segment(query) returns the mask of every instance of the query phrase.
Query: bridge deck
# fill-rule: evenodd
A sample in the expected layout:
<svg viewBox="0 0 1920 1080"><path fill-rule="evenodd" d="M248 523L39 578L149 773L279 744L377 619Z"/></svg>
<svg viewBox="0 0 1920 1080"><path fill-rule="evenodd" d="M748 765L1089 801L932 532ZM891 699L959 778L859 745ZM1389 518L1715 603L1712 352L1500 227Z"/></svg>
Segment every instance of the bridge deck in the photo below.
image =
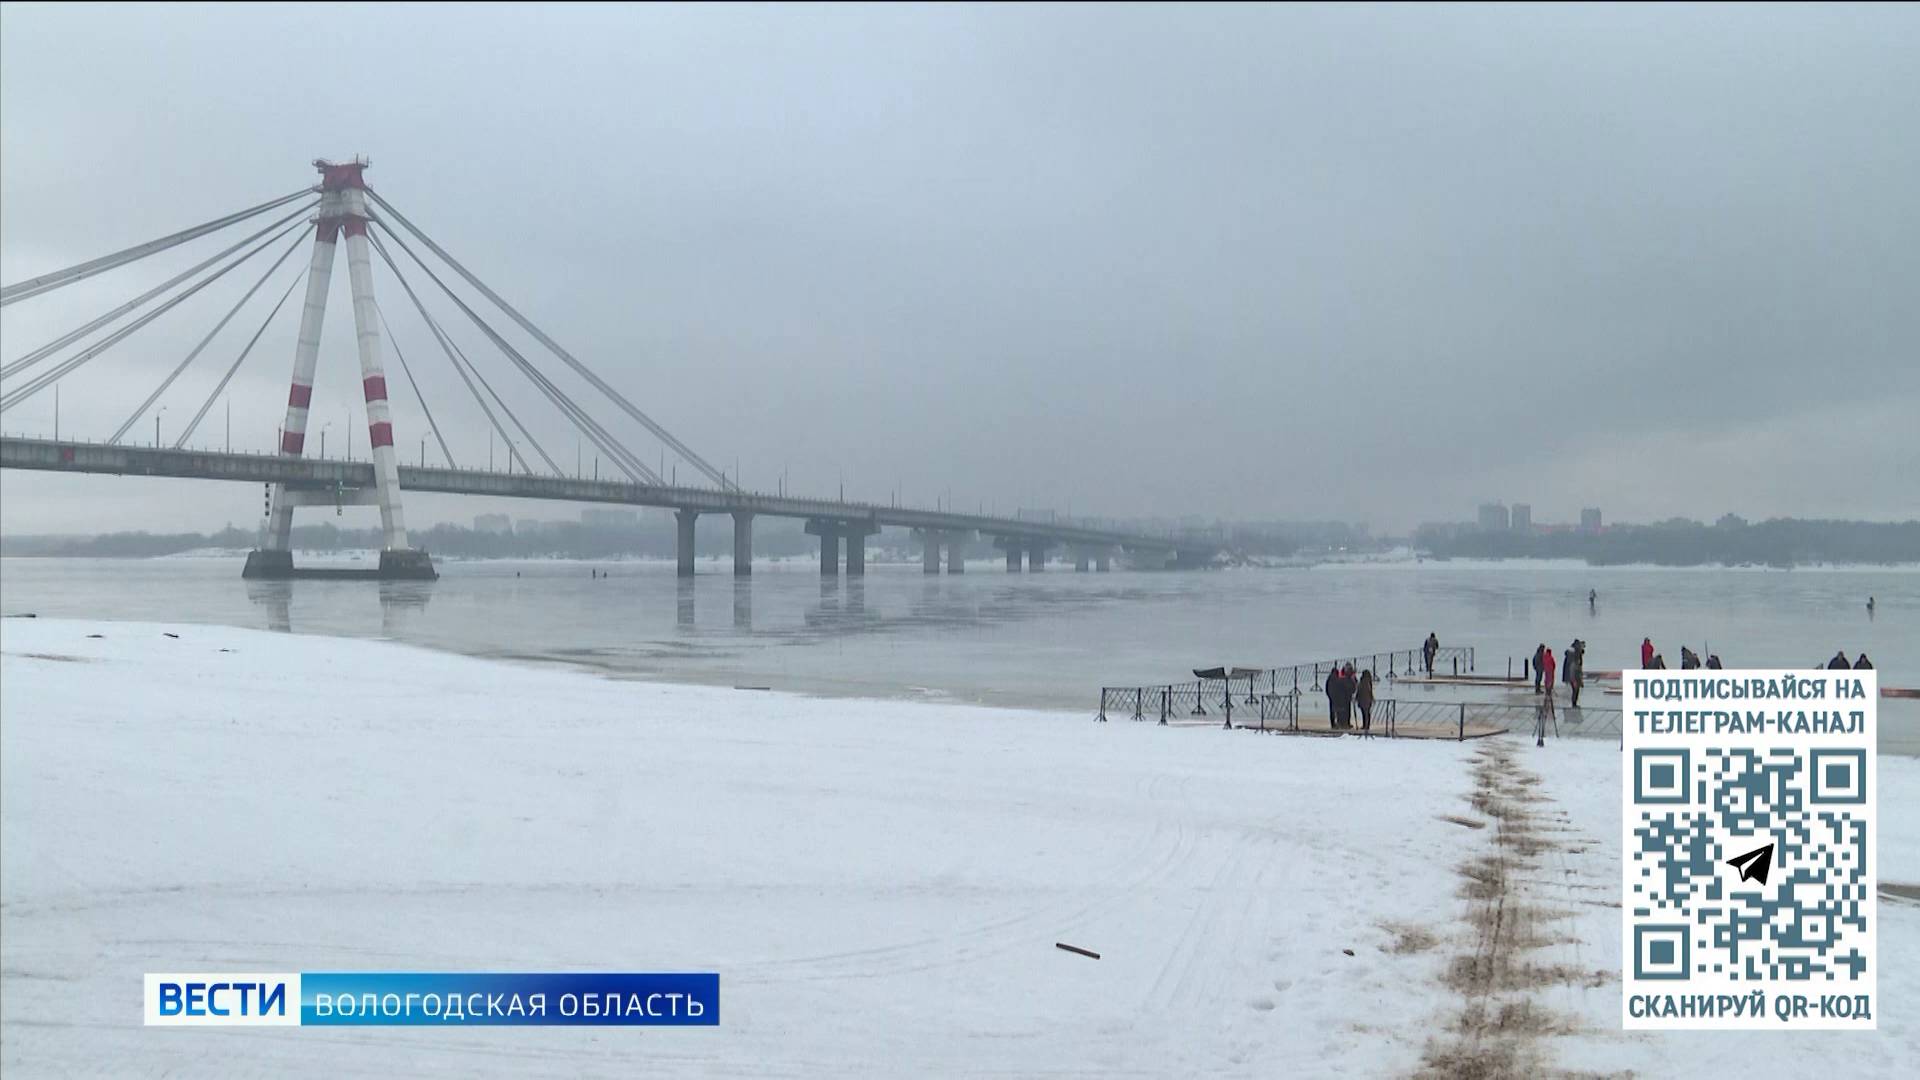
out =
<svg viewBox="0 0 1920 1080"><path fill-rule="evenodd" d="M1196 547L1173 537L1109 531L1061 523L734 490L636 483L535 474L401 465L397 473L402 490L456 494L648 506L715 514L746 514L859 522L951 533L974 533L1031 542L1169 553ZM318 490L370 488L375 483L371 463L251 453L130 446L6 436L0 438L0 468L281 484Z"/></svg>

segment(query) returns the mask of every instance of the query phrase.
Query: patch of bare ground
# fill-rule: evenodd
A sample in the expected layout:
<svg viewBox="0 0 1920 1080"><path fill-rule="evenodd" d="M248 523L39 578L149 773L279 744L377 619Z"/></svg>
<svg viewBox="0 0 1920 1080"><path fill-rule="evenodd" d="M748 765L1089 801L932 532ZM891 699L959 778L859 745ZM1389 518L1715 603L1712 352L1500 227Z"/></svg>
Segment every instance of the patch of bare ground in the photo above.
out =
<svg viewBox="0 0 1920 1080"><path fill-rule="evenodd" d="M1384 951L1402 955L1426 952L1434 948L1439 942L1439 936L1427 927L1412 923L1394 922L1384 922L1380 925L1392 937Z"/></svg>
<svg viewBox="0 0 1920 1080"><path fill-rule="evenodd" d="M1449 962L1440 979L1460 1003L1444 1034L1429 1040L1417 1075L1442 1080L1515 1080L1534 1077L1583 1075L1554 1069L1545 1039L1578 1031L1578 1020L1543 1006L1531 992L1553 985L1600 986L1617 977L1611 972L1532 962L1527 954L1567 940L1552 928L1571 914L1529 902L1527 882L1539 880L1541 855L1563 851L1565 842L1549 839L1549 834L1564 831L1562 814L1547 809L1539 777L1522 769L1514 760L1511 743L1495 739L1479 749L1473 770L1475 788L1467 798L1474 811L1493 824L1491 849L1458 864L1459 895L1468 902L1464 951Z"/></svg>

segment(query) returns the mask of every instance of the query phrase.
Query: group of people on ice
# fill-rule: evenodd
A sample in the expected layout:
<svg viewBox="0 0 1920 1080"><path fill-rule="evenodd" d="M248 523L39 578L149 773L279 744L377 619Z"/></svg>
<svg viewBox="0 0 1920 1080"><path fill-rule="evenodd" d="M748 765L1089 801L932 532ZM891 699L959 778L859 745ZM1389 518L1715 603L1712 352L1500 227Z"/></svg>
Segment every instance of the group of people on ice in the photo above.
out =
<svg viewBox="0 0 1920 1080"><path fill-rule="evenodd" d="M1724 667L1717 654L1711 654L1704 659L1684 644L1681 648L1681 670L1706 669L1718 670ZM1669 666L1665 660L1664 655L1656 652L1650 638L1643 638L1641 649L1641 668L1651 670L1667 670Z"/></svg>
<svg viewBox="0 0 1920 1080"><path fill-rule="evenodd" d="M1843 648L1829 661L1815 664L1814 667L1834 670L1857 669L1871 669L1875 667L1864 652L1859 653L1856 660L1849 661ZM1718 670L1723 668L1723 663L1717 654L1710 655L1703 660L1684 644L1681 648L1681 670L1689 670L1699 668ZM1668 667L1663 655L1657 653L1650 638L1643 638L1641 649L1641 669L1664 670Z"/></svg>
<svg viewBox="0 0 1920 1080"><path fill-rule="evenodd" d="M1370 731L1372 709L1375 701L1375 678L1371 669L1364 670L1356 677L1353 665L1349 663L1338 668L1327 676L1324 688L1328 698L1330 727L1334 729L1354 729L1353 714L1357 705L1361 718L1360 732Z"/></svg>
<svg viewBox="0 0 1920 1080"><path fill-rule="evenodd" d="M1557 676L1569 689L1571 707L1578 707L1580 691L1585 681L1584 656L1587 643L1577 638L1565 649L1561 660L1557 661L1552 650L1542 642L1537 646L1532 663L1535 693L1544 695L1544 705L1550 708L1553 701L1553 692Z"/></svg>

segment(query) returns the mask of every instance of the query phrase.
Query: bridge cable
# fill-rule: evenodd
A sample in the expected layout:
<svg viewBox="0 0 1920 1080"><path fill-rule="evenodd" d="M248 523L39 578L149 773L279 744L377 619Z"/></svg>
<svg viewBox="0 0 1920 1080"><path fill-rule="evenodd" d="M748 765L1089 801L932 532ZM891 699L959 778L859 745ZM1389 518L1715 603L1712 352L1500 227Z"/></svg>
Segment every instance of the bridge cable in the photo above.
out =
<svg viewBox="0 0 1920 1080"><path fill-rule="evenodd" d="M388 229L386 233L508 358L584 435L635 481L659 485L661 479L561 389L542 373L468 305L411 248L402 237ZM564 470L555 467L556 474L564 476Z"/></svg>
<svg viewBox="0 0 1920 1080"><path fill-rule="evenodd" d="M585 435L618 464L620 452L633 456L615 441L612 448L606 444L612 439L572 400L507 343L450 289L405 243L403 238L387 229L387 233L421 268L503 352L508 358L565 417L572 419ZM541 454L556 475L565 476L565 472L539 445L471 360L451 337L442 329L442 334L453 351L468 368ZM438 323L427 316L431 324L437 327ZM629 477L637 479L628 468ZM388 257L382 247L383 257Z"/></svg>
<svg viewBox="0 0 1920 1080"><path fill-rule="evenodd" d="M512 346L474 311L405 244L404 239L388 230L388 234L454 302L462 311L534 385L576 428L632 480L656 485L661 483L658 474L647 468L636 455L522 354ZM472 361L462 352L461 357L472 367ZM565 476L564 470L556 469L557 474ZM452 346L459 351L456 341Z"/></svg>
<svg viewBox="0 0 1920 1080"><path fill-rule="evenodd" d="M11 376L140 306L285 223L318 207L318 201L305 205L258 231L84 325L1 367L0 378Z"/></svg>
<svg viewBox="0 0 1920 1080"><path fill-rule="evenodd" d="M214 282L234 268L295 230L304 227L305 223L297 221L160 306L87 349L44 372L28 383L0 397L0 412L4 412L55 383Z"/></svg>
<svg viewBox="0 0 1920 1080"><path fill-rule="evenodd" d="M422 316L442 343L443 350L455 361L456 370L463 370L472 377L520 432L522 437L539 455L555 475L565 475L556 459L551 456L452 336L424 307L422 302L420 309ZM500 431L510 450L508 472L512 473L513 461L517 459L523 471L531 476L533 469L505 431ZM377 234L370 230L368 234L397 278L401 277L398 265L384 248ZM402 278L403 287L411 291L411 285ZM467 384L470 391L475 390L471 381Z"/></svg>
<svg viewBox="0 0 1920 1080"><path fill-rule="evenodd" d="M238 300L228 311L127 419L108 440L109 445L117 444L143 415L205 349L267 281L306 240L305 235L297 235L293 243L283 253Z"/></svg>
<svg viewBox="0 0 1920 1080"><path fill-rule="evenodd" d="M368 237L434 335L435 339L492 426L501 436L509 451L509 473L515 460L519 461L523 470L531 474L531 469L512 436L499 421L474 382L476 378L539 453L552 465L552 460L528 433L526 429L481 374L465 356L427 309L376 234L369 230Z"/></svg>
<svg viewBox="0 0 1920 1080"><path fill-rule="evenodd" d="M403 237L387 229L386 233L508 358L563 415L632 479L653 484L661 483L658 476L639 462L638 458L509 343L455 293L406 243ZM476 366L462 354L475 374L486 385ZM548 461L557 475L566 475L549 457Z"/></svg>
<svg viewBox="0 0 1920 1080"><path fill-rule="evenodd" d="M458 467L431 413L430 409L413 375L396 338L393 334L390 326L385 318L383 308L376 302L375 306L381 325L410 385L414 392L432 432L450 467Z"/></svg>
<svg viewBox="0 0 1920 1080"><path fill-rule="evenodd" d="M370 187L366 193L373 201L511 318L523 329L562 360L578 374L634 419L643 425L677 454L716 483L722 490L737 489L737 485L727 480L724 472L716 469L636 406L531 322L436 243Z"/></svg>
<svg viewBox="0 0 1920 1080"><path fill-rule="evenodd" d="M429 315L429 326L444 342L444 347L473 378L521 433L523 437L548 464L550 469L560 476L562 472L555 459L548 454L458 343L440 323ZM532 474L532 469L519 449L508 443L525 474ZM510 459L508 472L512 471L512 459Z"/></svg>
<svg viewBox="0 0 1920 1080"><path fill-rule="evenodd" d="M315 189L308 187L248 209L227 215L176 233L57 271L0 288L0 307L43 293L148 256L309 195Z"/></svg>
<svg viewBox="0 0 1920 1080"><path fill-rule="evenodd" d="M226 387L292 293L311 271L303 269L296 277L240 353L213 388L194 416L173 445L173 449L181 449L197 428L221 393Z"/></svg>

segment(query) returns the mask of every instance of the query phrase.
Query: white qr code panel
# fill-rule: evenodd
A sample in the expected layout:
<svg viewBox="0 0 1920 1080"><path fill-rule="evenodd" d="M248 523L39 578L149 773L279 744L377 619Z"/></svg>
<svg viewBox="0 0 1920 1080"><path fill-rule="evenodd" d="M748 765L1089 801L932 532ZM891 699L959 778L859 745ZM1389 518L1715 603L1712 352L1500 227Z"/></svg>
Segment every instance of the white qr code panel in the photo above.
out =
<svg viewBox="0 0 1920 1080"><path fill-rule="evenodd" d="M1853 1028L1874 1026L1876 872L1873 853L1876 777L1873 736L1877 687L1871 671L1626 672L1623 720L1623 1024L1630 1028Z"/></svg>

